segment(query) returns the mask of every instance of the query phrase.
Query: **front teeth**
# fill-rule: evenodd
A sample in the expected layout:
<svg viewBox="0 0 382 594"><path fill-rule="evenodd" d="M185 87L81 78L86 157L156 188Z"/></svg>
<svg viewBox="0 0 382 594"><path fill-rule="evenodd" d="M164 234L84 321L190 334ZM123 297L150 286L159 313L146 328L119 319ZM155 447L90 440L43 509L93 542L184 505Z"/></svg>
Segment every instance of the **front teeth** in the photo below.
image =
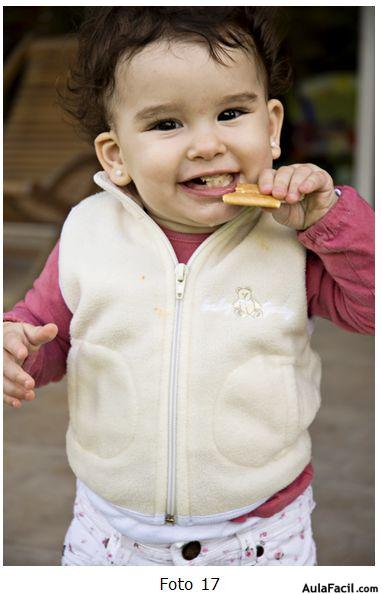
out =
<svg viewBox="0 0 382 594"><path fill-rule="evenodd" d="M233 179L233 175L229 174L219 174L221 175L209 176L202 176L200 179L205 182L206 186L211 188L228 186L228 185L232 183Z"/></svg>

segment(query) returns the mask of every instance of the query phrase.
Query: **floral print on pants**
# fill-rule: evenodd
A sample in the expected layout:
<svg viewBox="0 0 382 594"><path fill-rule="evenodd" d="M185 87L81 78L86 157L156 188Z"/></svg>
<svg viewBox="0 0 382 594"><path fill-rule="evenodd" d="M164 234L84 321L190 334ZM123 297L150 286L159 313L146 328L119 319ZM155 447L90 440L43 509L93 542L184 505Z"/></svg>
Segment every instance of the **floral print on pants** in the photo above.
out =
<svg viewBox="0 0 382 594"><path fill-rule="evenodd" d="M311 527L311 513L315 506L312 495L312 490L309 486L305 491L282 511L268 518L259 518L257 523L249 529L240 531L228 538L202 541L199 554L192 560L185 560L181 552L186 543L172 543L157 545L149 545L137 542L117 532L99 512L95 510L83 492L78 491L74 506L74 517L65 538L62 557L62 565L129 565L133 566L148 565L222 565L226 566L245 565L316 565L316 550Z"/></svg>

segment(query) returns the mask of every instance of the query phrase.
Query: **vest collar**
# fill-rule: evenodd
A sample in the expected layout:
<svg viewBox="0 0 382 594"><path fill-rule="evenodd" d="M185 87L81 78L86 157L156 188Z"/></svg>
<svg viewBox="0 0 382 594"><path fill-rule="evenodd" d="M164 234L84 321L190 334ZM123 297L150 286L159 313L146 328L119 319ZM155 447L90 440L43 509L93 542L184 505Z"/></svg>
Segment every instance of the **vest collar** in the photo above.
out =
<svg viewBox="0 0 382 594"><path fill-rule="evenodd" d="M135 196L124 188L122 188L113 183L108 175L105 171L98 171L93 177L94 182L101 188L117 197L124 205L133 203L143 210L143 204L140 198Z"/></svg>

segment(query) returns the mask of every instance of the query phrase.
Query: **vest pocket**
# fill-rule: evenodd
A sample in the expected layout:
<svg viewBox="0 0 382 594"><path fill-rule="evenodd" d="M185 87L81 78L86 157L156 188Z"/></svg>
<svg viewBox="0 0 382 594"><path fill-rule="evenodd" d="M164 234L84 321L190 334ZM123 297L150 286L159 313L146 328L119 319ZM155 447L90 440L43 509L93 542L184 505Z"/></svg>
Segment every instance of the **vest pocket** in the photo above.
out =
<svg viewBox="0 0 382 594"><path fill-rule="evenodd" d="M233 462L242 466L261 466L278 457L284 449L292 445L307 425L308 415L310 423L315 414L307 415L301 406L306 395L299 393L301 382L297 380L301 370L290 359L274 356L267 357L259 355L237 368L226 378L223 388L216 398L214 420L214 435L216 447L223 456ZM318 405L315 398L313 408L317 411Z"/></svg>
<svg viewBox="0 0 382 594"><path fill-rule="evenodd" d="M69 354L68 363L68 383L70 422L72 431L77 441L82 448L90 451L94 454L104 458L116 456L130 446L134 438L137 418L137 401L136 392L131 374L122 356L117 352L105 347L82 341L75 340Z"/></svg>

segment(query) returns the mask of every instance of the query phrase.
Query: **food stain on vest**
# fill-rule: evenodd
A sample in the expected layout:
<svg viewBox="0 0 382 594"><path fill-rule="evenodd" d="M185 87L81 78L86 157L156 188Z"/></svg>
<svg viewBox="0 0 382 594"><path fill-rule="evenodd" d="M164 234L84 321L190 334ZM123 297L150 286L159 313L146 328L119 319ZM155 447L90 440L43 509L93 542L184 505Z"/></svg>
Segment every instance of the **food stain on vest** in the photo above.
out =
<svg viewBox="0 0 382 594"><path fill-rule="evenodd" d="M159 307L155 307L154 310L155 314L159 317L161 318L165 318L168 314L168 312L166 309Z"/></svg>
<svg viewBox="0 0 382 594"><path fill-rule="evenodd" d="M257 239L256 237L256 242L259 247L266 251L269 251L270 247L269 243L263 238L258 237Z"/></svg>

